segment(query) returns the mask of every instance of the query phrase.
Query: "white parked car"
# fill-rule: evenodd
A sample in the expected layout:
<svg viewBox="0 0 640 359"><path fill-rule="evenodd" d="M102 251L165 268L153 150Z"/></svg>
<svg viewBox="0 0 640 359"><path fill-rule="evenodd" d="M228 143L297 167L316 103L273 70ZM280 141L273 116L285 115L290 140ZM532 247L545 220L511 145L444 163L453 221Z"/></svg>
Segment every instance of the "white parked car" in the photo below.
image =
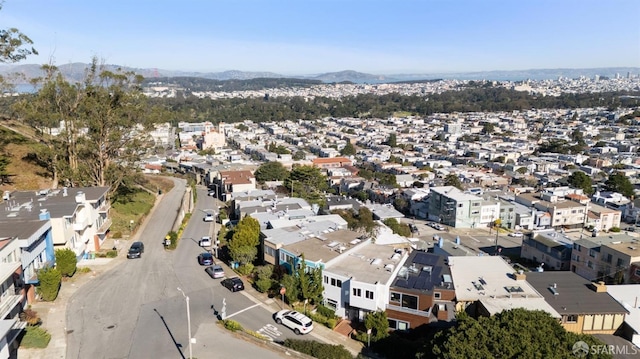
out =
<svg viewBox="0 0 640 359"><path fill-rule="evenodd" d="M281 310L275 314L275 320L277 324L282 324L291 329L298 335L303 334L307 334L313 330L313 324L312 320L303 314L295 311L285 310Z"/></svg>
<svg viewBox="0 0 640 359"><path fill-rule="evenodd" d="M214 220L214 215L210 213L208 213L203 217L203 221L206 222L213 222Z"/></svg>
<svg viewBox="0 0 640 359"><path fill-rule="evenodd" d="M207 247L212 245L212 241L210 236L203 236L199 242L199 245L202 247Z"/></svg>
<svg viewBox="0 0 640 359"><path fill-rule="evenodd" d="M509 236L514 237L522 237L523 235L523 233L521 232L513 232L509 234Z"/></svg>

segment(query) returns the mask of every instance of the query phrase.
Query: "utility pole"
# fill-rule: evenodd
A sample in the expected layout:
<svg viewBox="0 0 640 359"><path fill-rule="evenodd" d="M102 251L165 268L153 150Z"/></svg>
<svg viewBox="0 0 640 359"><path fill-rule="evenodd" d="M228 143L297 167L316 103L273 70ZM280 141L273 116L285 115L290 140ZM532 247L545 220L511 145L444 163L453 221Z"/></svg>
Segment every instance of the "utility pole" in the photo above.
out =
<svg viewBox="0 0 640 359"><path fill-rule="evenodd" d="M190 313L189 298L184 292L181 288L178 287L177 290L179 290L182 294L185 299L187 308L187 320L188 330L189 350L189 359L193 359L192 350L192 341L191 330Z"/></svg>

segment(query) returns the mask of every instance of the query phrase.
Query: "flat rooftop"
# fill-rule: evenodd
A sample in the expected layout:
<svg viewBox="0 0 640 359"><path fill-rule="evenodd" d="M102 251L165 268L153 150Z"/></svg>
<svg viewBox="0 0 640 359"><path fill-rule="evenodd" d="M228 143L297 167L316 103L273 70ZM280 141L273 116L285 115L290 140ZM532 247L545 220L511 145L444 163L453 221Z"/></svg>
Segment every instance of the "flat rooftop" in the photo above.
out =
<svg viewBox="0 0 640 359"><path fill-rule="evenodd" d="M306 260L325 263L337 257L347 250L356 246L363 241L359 238L362 234L349 230L338 230L323 235L323 238L315 237L306 239L287 245L282 248L294 254L300 255L304 254Z"/></svg>
<svg viewBox="0 0 640 359"><path fill-rule="evenodd" d="M460 257L449 257L448 262L453 281L457 299L460 301L474 301L486 298L533 297L541 297L530 284L523 280L515 280L514 275L515 269L499 256L462 256Z"/></svg>
<svg viewBox="0 0 640 359"><path fill-rule="evenodd" d="M368 241L348 253L344 254L334 262L328 264L325 270L345 277L351 277L356 281L374 284L377 283L389 283L393 273L393 269L402 264L406 258L407 252L401 249L395 249L390 246L374 244Z"/></svg>

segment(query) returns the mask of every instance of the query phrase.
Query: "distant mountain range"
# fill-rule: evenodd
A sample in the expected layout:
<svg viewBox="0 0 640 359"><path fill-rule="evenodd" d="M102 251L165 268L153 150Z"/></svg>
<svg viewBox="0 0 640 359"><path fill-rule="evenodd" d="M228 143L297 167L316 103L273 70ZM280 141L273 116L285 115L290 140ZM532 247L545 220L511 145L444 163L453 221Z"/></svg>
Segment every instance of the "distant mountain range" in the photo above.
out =
<svg viewBox="0 0 640 359"><path fill-rule="evenodd" d="M136 72L149 80L162 77L194 77L218 80L246 80L258 78L291 78L317 80L327 83L349 82L370 84L439 79L517 81L529 79L534 80L556 79L560 77L575 78L582 76L592 78L598 75L612 78L617 75L625 76L629 73L635 76L640 74L640 67L621 67L578 69L539 69L507 71L462 72L456 73L427 73L378 75L359 72L351 70L310 75L284 75L271 72L249 72L234 70L219 72L197 72L175 71L147 68L129 68L116 65L106 65L108 69L113 70L120 68ZM5 76L12 73L19 73L28 79L43 76L39 65L27 64L23 65L6 65L0 66L0 74ZM80 81L88 64L84 63L71 63L57 66L70 81Z"/></svg>

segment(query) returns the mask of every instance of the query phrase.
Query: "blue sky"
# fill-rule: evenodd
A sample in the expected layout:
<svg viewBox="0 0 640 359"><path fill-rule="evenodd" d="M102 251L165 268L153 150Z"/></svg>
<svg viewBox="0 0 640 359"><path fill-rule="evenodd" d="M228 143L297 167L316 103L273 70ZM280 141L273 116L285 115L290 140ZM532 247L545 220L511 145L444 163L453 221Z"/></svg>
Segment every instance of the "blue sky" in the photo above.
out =
<svg viewBox="0 0 640 359"><path fill-rule="evenodd" d="M454 72L551 68L572 68L640 66L640 0L314 0L185 0L179 1L149 0L5 0L0 16L0 28L16 27L31 38L40 55L22 62L42 64L52 61L57 65L73 62L89 62L94 55L108 63L132 67L205 72L230 70L269 71L285 74L310 74L350 69L377 74Z"/></svg>

